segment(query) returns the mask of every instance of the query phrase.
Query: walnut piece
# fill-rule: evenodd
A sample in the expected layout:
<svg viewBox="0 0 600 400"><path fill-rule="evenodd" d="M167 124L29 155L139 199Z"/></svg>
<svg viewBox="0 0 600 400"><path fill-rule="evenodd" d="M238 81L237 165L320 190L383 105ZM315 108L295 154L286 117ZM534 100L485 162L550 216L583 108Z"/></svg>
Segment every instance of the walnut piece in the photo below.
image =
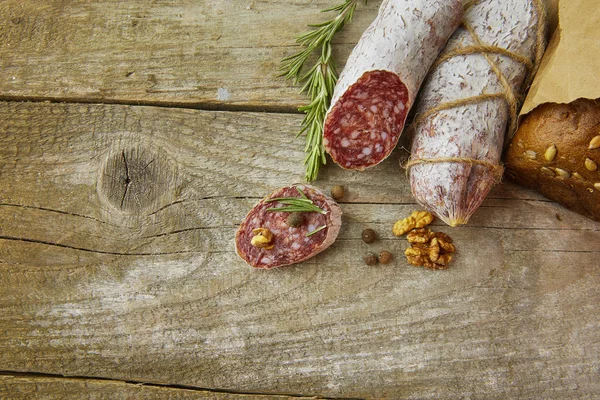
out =
<svg viewBox="0 0 600 400"><path fill-rule="evenodd" d="M440 248L446 253L454 253L456 250L451 238L447 235L441 232L436 232L435 235Z"/></svg>
<svg viewBox="0 0 600 400"><path fill-rule="evenodd" d="M395 236L401 236L406 233L416 228L422 228L430 224L434 220L433 214L427 211L414 211L410 216L404 219L397 221L394 225L392 230Z"/></svg>
<svg viewBox="0 0 600 400"><path fill-rule="evenodd" d="M435 237L435 233L427 228L417 228L419 229L414 229L408 233L406 238L409 243L427 243Z"/></svg>
<svg viewBox="0 0 600 400"><path fill-rule="evenodd" d="M259 248L263 248L268 250L273 249L274 245L270 242L272 242L272 233L269 229L265 228L257 228L252 230L252 234L256 235L251 238L251 245Z"/></svg>
<svg viewBox="0 0 600 400"><path fill-rule="evenodd" d="M416 266L421 266L432 269L446 269L452 258L451 253L454 253L456 249L449 236L441 232L434 232L427 228L415 229L408 233L407 239L411 246L405 250L405 255L409 263Z"/></svg>
<svg viewBox="0 0 600 400"><path fill-rule="evenodd" d="M422 266L428 259L427 250L416 247L410 247L405 250L405 255L409 263L416 266Z"/></svg>

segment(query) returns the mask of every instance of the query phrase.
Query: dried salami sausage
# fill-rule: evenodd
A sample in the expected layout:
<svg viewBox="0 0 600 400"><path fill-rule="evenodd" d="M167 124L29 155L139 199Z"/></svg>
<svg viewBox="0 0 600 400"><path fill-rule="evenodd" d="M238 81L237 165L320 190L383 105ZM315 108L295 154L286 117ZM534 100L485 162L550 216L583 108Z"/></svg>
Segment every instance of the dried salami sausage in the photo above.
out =
<svg viewBox="0 0 600 400"><path fill-rule="evenodd" d="M493 185L502 175L500 160L507 124L516 117L516 99L523 89L522 85L530 69L534 68L543 52L544 42L543 38L544 12L541 0L483 0L474 2L465 12L464 24L451 38L424 83L417 102L410 162L409 160L411 190L417 201L449 225L465 224L484 199Z"/></svg>
<svg viewBox="0 0 600 400"><path fill-rule="evenodd" d="M332 244L338 235L341 225L341 209L337 203L314 186L306 185L294 185L276 190L257 204L247 215L237 231L235 238L236 253L247 263L254 268L267 269L298 263L307 259L324 250ZM288 219L291 213L274 211L267 211L268 208L279 208L283 205L270 199L286 197L301 197L298 188L318 207L326 213L310 212L303 212L302 223L298 226L290 226ZM268 231L269 237L265 246L261 247L252 244L252 240L257 234L261 234L257 229ZM311 233L324 226L326 227L311 235Z"/></svg>
<svg viewBox="0 0 600 400"><path fill-rule="evenodd" d="M350 56L335 88L330 107L325 119L323 143L326 150L337 164L346 169L364 170L377 164L387 157L395 147L401 135L408 112L414 101L417 92L429 68L460 21L462 14L461 0L384 0L376 18L363 34Z"/></svg>

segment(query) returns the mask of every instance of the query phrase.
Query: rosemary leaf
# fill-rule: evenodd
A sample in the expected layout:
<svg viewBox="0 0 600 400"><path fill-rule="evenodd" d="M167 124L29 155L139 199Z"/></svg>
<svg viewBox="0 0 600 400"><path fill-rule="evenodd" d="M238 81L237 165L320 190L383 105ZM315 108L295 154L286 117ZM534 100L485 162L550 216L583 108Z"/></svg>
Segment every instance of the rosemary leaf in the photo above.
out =
<svg viewBox="0 0 600 400"><path fill-rule="evenodd" d="M276 201L279 201L285 204L291 203L308 204L313 204L312 200L302 198L294 197L283 197L279 198L272 198L264 202L268 203Z"/></svg>
<svg viewBox="0 0 600 400"><path fill-rule="evenodd" d="M334 35L347 23L351 22L358 0L344 0L342 4L335 5L321 12L338 12L337 16L325 22L309 25L312 30L297 36L296 41L305 49L289 57L283 58L281 68L282 76L292 81L294 85L302 84L301 93L306 93L310 100L309 104L298 109L305 114L298 135L306 134L305 156L304 163L306 167L305 178L309 182L317 179L320 166L326 163L325 152L322 141L324 119L329 106L338 75L331 54L331 42ZM310 56L319 49L321 53L317 61L306 73L302 73L304 65Z"/></svg>
<svg viewBox="0 0 600 400"><path fill-rule="evenodd" d="M323 225L310 232L306 234L306 238L307 237L311 236L317 233L326 228L326 225Z"/></svg>
<svg viewBox="0 0 600 400"><path fill-rule="evenodd" d="M302 190L298 187L296 187L296 189L301 195L304 199L309 200L308 198ZM311 202L312 204L312 201Z"/></svg>

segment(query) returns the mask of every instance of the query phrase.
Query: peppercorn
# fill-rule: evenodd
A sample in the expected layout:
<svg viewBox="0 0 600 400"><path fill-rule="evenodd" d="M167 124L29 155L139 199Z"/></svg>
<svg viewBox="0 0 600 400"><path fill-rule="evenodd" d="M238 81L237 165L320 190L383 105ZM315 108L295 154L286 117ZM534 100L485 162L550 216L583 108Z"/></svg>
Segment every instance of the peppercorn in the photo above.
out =
<svg viewBox="0 0 600 400"><path fill-rule="evenodd" d="M298 212L293 212L288 216L287 221L288 226L293 227L298 227L302 225L304 221L304 217L302 213Z"/></svg>
<svg viewBox="0 0 600 400"><path fill-rule="evenodd" d="M392 261L393 257L393 255L389 252L385 250L380 252L378 257L378 261L383 264L387 264Z"/></svg>
<svg viewBox="0 0 600 400"><path fill-rule="evenodd" d="M331 194L332 198L336 200L340 200L344 197L345 193L344 186L340 185L334 185L331 190Z"/></svg>
<svg viewBox="0 0 600 400"><path fill-rule="evenodd" d="M369 228L366 229L362 231L362 239L365 243L370 244L374 242L376 240L377 236L374 230Z"/></svg>
<svg viewBox="0 0 600 400"><path fill-rule="evenodd" d="M370 252L366 254L365 255L363 259L366 265L374 265L378 263L377 257L374 253L370 253Z"/></svg>

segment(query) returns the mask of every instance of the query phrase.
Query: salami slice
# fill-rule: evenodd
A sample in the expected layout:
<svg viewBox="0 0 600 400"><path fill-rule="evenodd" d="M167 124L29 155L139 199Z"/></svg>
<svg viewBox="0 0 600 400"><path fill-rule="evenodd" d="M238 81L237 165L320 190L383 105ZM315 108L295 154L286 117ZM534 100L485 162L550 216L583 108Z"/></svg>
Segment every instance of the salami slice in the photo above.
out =
<svg viewBox="0 0 600 400"><path fill-rule="evenodd" d="M408 112L414 102L416 94L428 70L452 33L460 23L462 12L461 0L384 0L376 18L363 34L358 43L351 53L334 90L331 105L325 119L323 143L326 150L337 164L346 169L363 170L379 163L391 154L401 135Z"/></svg>
<svg viewBox="0 0 600 400"><path fill-rule="evenodd" d="M540 0L483 0L474 2L466 11L463 26L455 32L422 87L416 109L411 157L409 162L411 190L417 201L449 225L465 224L480 205L492 187L503 176L500 160L506 128L516 121L517 99L523 91L522 84L541 56L544 46L544 10Z"/></svg>
<svg viewBox="0 0 600 400"><path fill-rule="evenodd" d="M341 210L337 203L318 189L309 185L294 185L276 190L256 205L248 214L240 226L236 234L235 241L236 252L246 263L255 268L268 269L302 262L324 250L332 244L338 235L341 225ZM302 198L302 193L316 206L323 210L324 214L317 212L302 212L302 222L297 226L290 226L289 219L291 212L268 211L268 209L285 207L282 203L271 199L293 197ZM253 238L258 235L262 235L266 232L269 236L264 245L260 247L253 243Z"/></svg>

